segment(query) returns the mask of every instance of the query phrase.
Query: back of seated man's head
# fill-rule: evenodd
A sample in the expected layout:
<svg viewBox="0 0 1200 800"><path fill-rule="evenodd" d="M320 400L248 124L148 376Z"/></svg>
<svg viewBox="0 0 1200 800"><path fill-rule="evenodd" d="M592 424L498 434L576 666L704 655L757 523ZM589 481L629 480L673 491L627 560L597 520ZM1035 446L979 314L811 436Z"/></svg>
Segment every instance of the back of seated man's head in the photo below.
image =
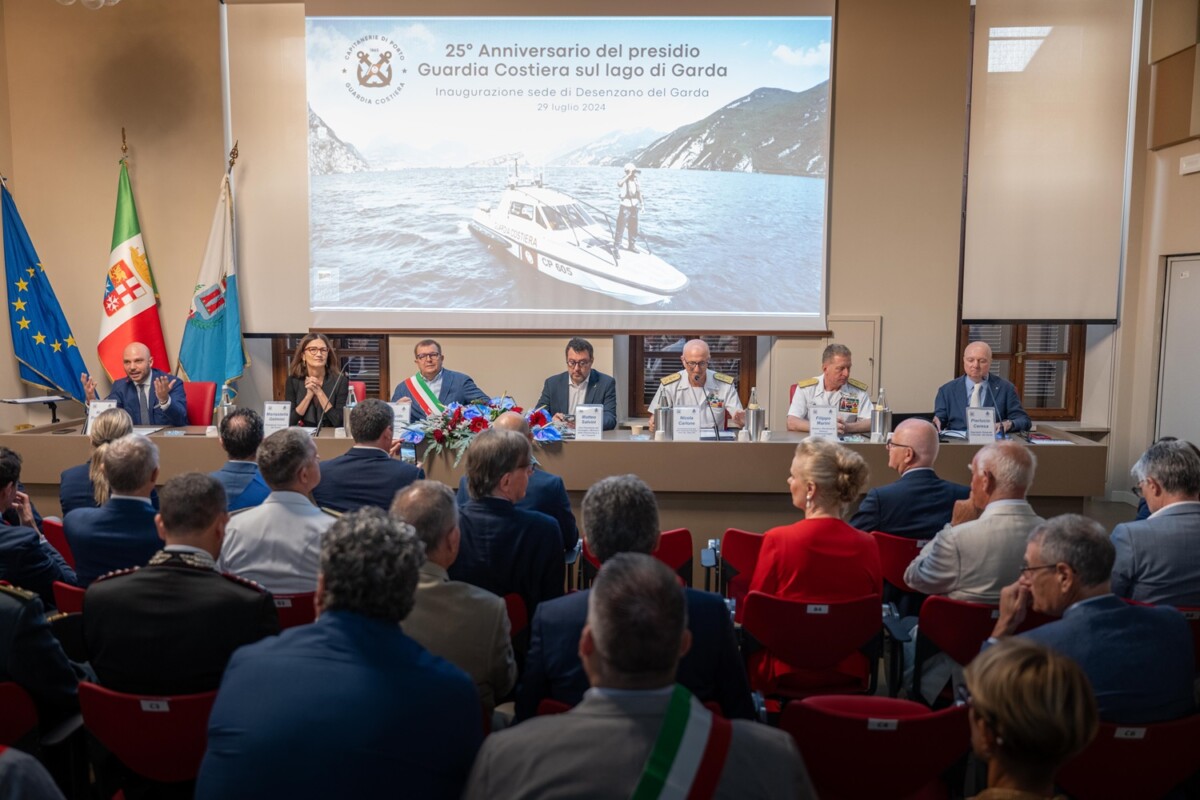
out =
<svg viewBox="0 0 1200 800"><path fill-rule="evenodd" d="M468 489L472 499L491 496L504 476L532 460L532 447L528 438L514 431L491 428L483 431L474 438L467 448L465 458L465 469L468 480Z"/></svg>
<svg viewBox="0 0 1200 800"><path fill-rule="evenodd" d="M1025 496L1033 482L1036 468L1036 459L1028 446L1012 441L1000 441L983 446L972 461L976 470L990 473L995 479L995 494L1007 494Z"/></svg>
<svg viewBox="0 0 1200 800"><path fill-rule="evenodd" d="M144 488L153 478L158 466L158 449L149 438L139 434L130 434L108 444L103 452L101 465L106 479L113 494L132 494Z"/></svg>
<svg viewBox="0 0 1200 800"><path fill-rule="evenodd" d="M523 415L517 413L512 411L505 411L499 415L492 424L494 429L509 430L519 433L523 436L529 437L531 433L530 427L528 422Z"/></svg>
<svg viewBox="0 0 1200 800"><path fill-rule="evenodd" d="M0 447L0 490L7 489L10 485L19 482L22 466L22 458L17 452L5 447Z"/></svg>
<svg viewBox="0 0 1200 800"><path fill-rule="evenodd" d="M353 437L356 443L373 443L379 440L385 433L393 428L394 420L394 411L390 405L377 398L368 398L358 403L350 413L350 421Z"/></svg>
<svg viewBox="0 0 1200 800"><path fill-rule="evenodd" d="M295 428L285 428L274 433L264 439L257 452L257 461L261 475L270 488L275 492L297 480L300 471L313 456L315 452L315 444L308 433Z"/></svg>
<svg viewBox="0 0 1200 800"><path fill-rule="evenodd" d="M1186 441L1175 439L1158 441L1150 446L1135 464L1131 471L1133 477L1139 484L1148 479L1153 479L1167 495L1184 496L1195 499L1200 493L1200 453L1194 445Z"/></svg>
<svg viewBox="0 0 1200 800"><path fill-rule="evenodd" d="M1063 514L1044 521L1030 534L1029 541L1039 544L1042 561L1047 565L1064 564L1069 565L1078 578L1081 588L1085 590L1102 588L1107 591L1115 559L1115 549L1107 532L1099 522L1078 514Z"/></svg>
<svg viewBox="0 0 1200 800"><path fill-rule="evenodd" d="M318 604L321 611L346 611L389 622L400 623L413 609L419 569L425 562L424 547L411 525L388 516L380 509L370 506L343 515L322 536L318 590Z"/></svg>
<svg viewBox="0 0 1200 800"><path fill-rule="evenodd" d="M170 478L159 492L161 530L164 539L185 541L210 531L218 520L228 519L225 489L219 481L204 473L190 472Z"/></svg>
<svg viewBox="0 0 1200 800"><path fill-rule="evenodd" d="M912 453L912 462L909 468L930 467L935 463L939 450L938 430L927 420L916 418L910 418L899 423L896 427L892 437L892 442L897 445L908 447Z"/></svg>
<svg viewBox="0 0 1200 800"><path fill-rule="evenodd" d="M648 555L622 552L609 559L593 584L589 595L587 624L597 657L590 665L600 671L598 676L589 671L593 684L622 688L656 688L673 684L678 661L690 642L690 636L687 632L687 612L684 592L675 575L666 565Z"/></svg>
<svg viewBox="0 0 1200 800"><path fill-rule="evenodd" d="M648 554L656 548L660 534L658 509L654 494L647 484L634 474L606 477L590 487L582 502L583 528L589 550L603 564L617 554L626 552Z"/></svg>
<svg viewBox="0 0 1200 800"><path fill-rule="evenodd" d="M239 407L228 414L221 422L219 429L220 442L230 459L240 461L251 461L255 459L257 450L264 438L264 423L259 414L251 408Z"/></svg>
<svg viewBox="0 0 1200 800"><path fill-rule="evenodd" d="M415 534L423 543L427 554L439 549L458 524L457 504L452 489L437 481L418 480L396 493L390 512L392 516L409 524L415 529Z"/></svg>

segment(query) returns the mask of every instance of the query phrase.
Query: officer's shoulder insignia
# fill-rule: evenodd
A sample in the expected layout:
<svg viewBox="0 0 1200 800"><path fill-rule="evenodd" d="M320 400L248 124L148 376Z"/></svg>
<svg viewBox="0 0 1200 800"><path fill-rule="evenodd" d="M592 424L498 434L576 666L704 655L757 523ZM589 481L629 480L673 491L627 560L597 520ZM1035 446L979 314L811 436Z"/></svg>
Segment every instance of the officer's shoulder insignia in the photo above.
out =
<svg viewBox="0 0 1200 800"><path fill-rule="evenodd" d="M812 387L818 383L818 379L814 377L798 381L797 384L797 388L800 389Z"/></svg>
<svg viewBox="0 0 1200 800"><path fill-rule="evenodd" d="M10 596L25 602L37 597L36 593L19 588L6 583L0 583L0 593Z"/></svg>
<svg viewBox="0 0 1200 800"><path fill-rule="evenodd" d="M735 379L731 376L718 372L714 372L714 376L715 380L728 384L733 384Z"/></svg>
<svg viewBox="0 0 1200 800"><path fill-rule="evenodd" d="M220 575L231 582L256 591L262 593L266 593L267 589L255 581L230 573L220 571Z"/></svg>
<svg viewBox="0 0 1200 800"><path fill-rule="evenodd" d="M229 512L231 519L235 518L249 511L254 510L258 506L248 506Z"/></svg>
<svg viewBox="0 0 1200 800"><path fill-rule="evenodd" d="M852 386L863 391L867 391L869 387L867 384L855 379L851 378L847 382Z"/></svg>
<svg viewBox="0 0 1200 800"><path fill-rule="evenodd" d="M676 372L664 377L660 381L662 385L667 385L671 384L680 380L682 376L679 372Z"/></svg>
<svg viewBox="0 0 1200 800"><path fill-rule="evenodd" d="M343 514L340 512L329 508L323 507L319 507L319 510L326 515L336 519L340 518Z"/></svg>
<svg viewBox="0 0 1200 800"><path fill-rule="evenodd" d="M141 567L131 567L123 569L111 571L95 579L92 583L97 583L114 578L120 577L126 575L132 574L138 571Z"/></svg>

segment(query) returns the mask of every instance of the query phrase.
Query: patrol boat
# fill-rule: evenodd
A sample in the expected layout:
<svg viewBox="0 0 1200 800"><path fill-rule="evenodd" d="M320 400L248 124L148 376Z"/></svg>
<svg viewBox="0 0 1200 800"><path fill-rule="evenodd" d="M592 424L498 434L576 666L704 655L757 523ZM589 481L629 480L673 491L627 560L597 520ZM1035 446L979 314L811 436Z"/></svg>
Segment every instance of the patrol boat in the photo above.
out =
<svg viewBox="0 0 1200 800"><path fill-rule="evenodd" d="M481 202L467 226L490 250L501 251L546 275L568 283L638 305L667 301L688 285L688 277L653 253L640 241L633 250L615 247L608 215L584 202L544 185L541 177L523 176L515 169L497 206Z"/></svg>

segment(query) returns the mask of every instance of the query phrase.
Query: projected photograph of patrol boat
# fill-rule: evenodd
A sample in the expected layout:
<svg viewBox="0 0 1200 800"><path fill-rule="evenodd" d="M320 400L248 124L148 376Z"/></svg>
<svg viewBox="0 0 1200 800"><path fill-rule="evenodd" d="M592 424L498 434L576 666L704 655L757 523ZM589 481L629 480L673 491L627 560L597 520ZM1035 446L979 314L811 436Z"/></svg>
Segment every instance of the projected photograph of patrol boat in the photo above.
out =
<svg viewBox="0 0 1200 800"><path fill-rule="evenodd" d="M667 301L687 287L688 277L649 250L649 245L638 239L631 250L614 246L614 229L606 213L565 193L545 186L541 177L522 176L518 170L509 175L507 188L496 205L480 203L467 227L491 250L515 259L549 277L637 305L645 305Z"/></svg>

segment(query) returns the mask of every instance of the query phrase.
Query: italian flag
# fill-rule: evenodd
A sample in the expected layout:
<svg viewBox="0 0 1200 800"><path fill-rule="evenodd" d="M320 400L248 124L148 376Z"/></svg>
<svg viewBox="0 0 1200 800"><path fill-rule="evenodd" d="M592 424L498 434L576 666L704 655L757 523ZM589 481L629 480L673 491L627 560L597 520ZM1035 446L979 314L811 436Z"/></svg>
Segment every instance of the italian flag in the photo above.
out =
<svg viewBox="0 0 1200 800"><path fill-rule="evenodd" d="M126 162L122 158L119 180L114 229L106 279L97 353L111 381L124 376L123 351L131 342L141 342L148 347L156 368L169 373L170 368L159 315L159 298L143 240L134 201Z"/></svg>

